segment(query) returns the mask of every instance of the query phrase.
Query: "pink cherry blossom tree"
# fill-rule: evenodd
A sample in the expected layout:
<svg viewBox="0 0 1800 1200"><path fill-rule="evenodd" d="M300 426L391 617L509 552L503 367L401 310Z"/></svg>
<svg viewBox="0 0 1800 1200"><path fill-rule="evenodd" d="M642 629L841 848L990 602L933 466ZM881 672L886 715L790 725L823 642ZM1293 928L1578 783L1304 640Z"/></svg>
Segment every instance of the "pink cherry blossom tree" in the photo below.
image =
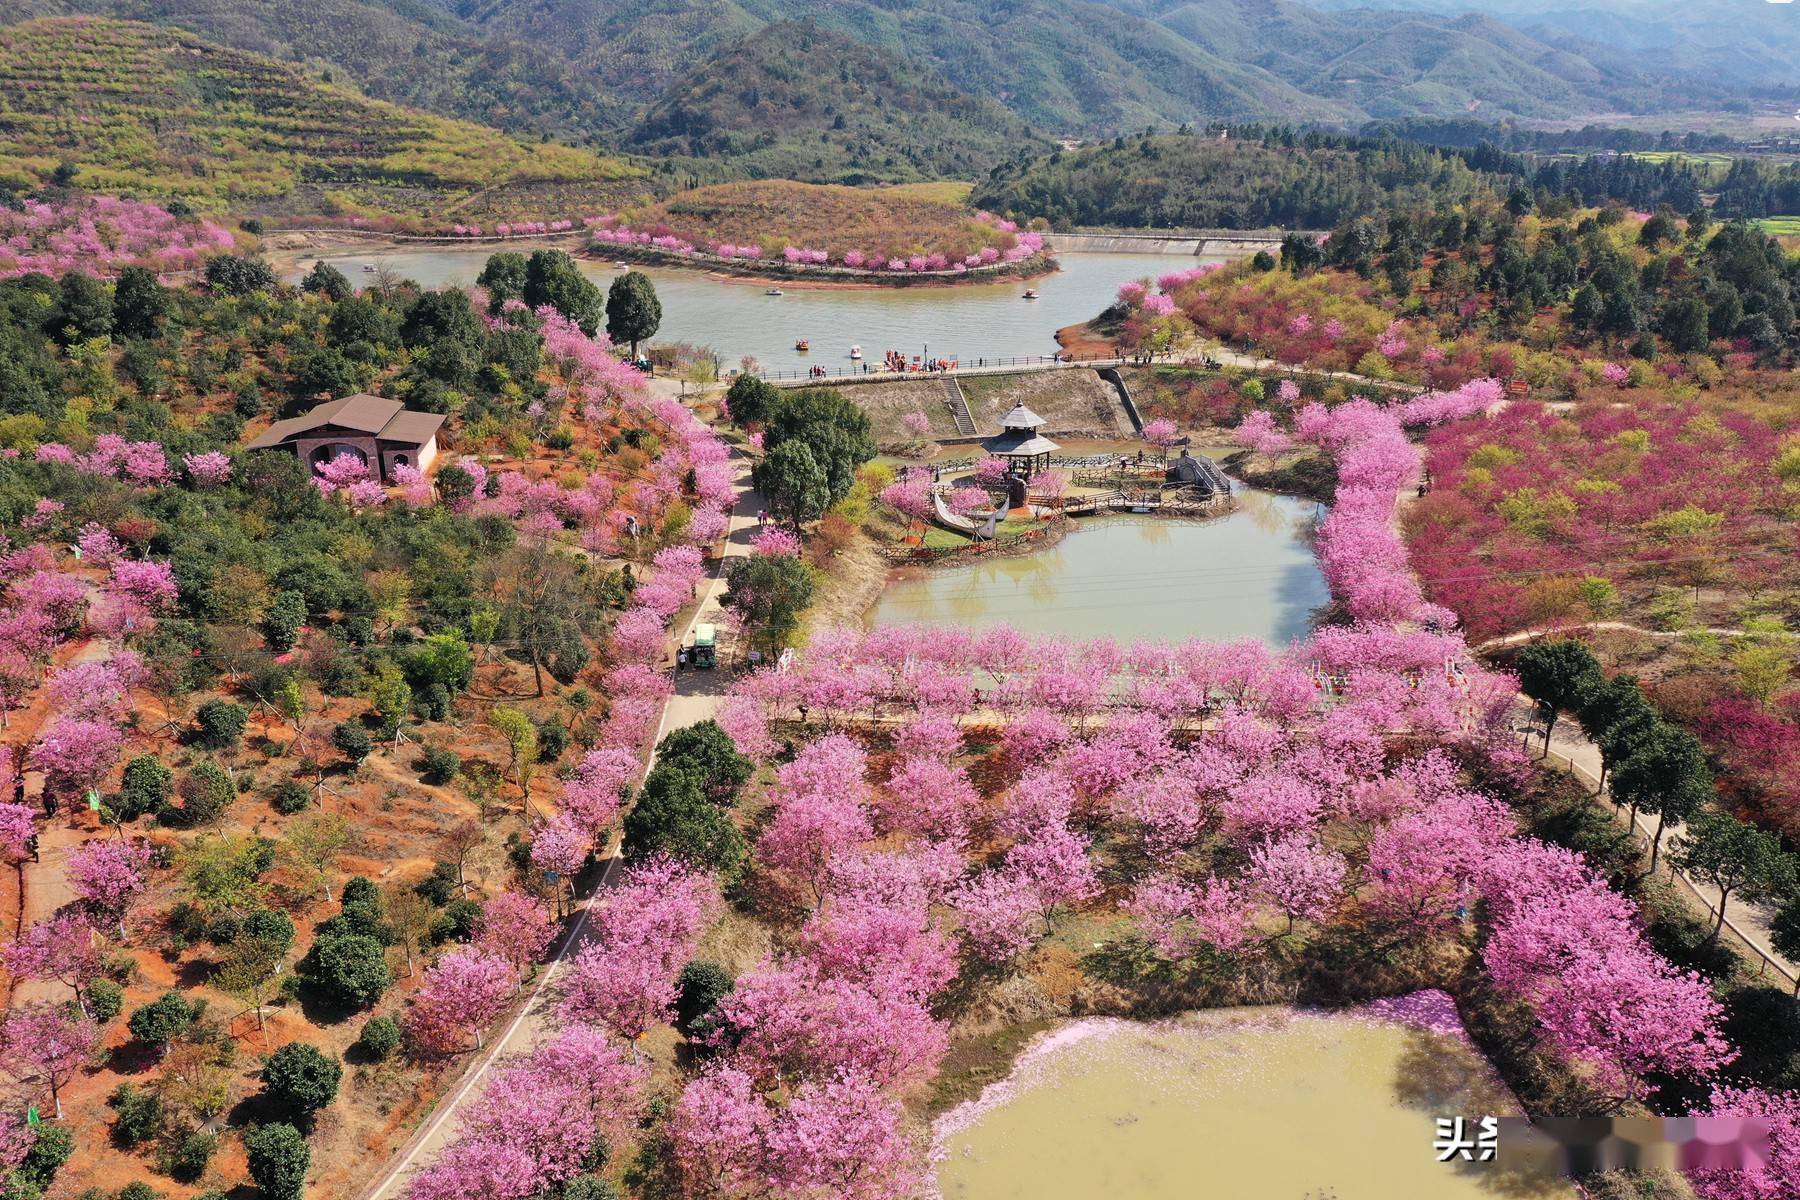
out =
<svg viewBox="0 0 1800 1200"><path fill-rule="evenodd" d="M125 936L127 917L147 886L151 855L148 844L139 840L96 840L85 841L72 849L66 858L66 873L69 884L82 906L94 919L117 927L121 936Z"/></svg>
<svg viewBox="0 0 1800 1200"><path fill-rule="evenodd" d="M445 954L429 969L404 1018L407 1031L413 1043L430 1054L450 1054L464 1048L472 1034L476 1049L483 1046L483 1028L498 1015L516 989L518 970L506 959L478 947L462 947Z"/></svg>
<svg viewBox="0 0 1800 1200"><path fill-rule="evenodd" d="M0 1057L16 1077L28 1080L41 1080L50 1092L57 1120L63 1119L62 1090L78 1071L92 1062L102 1043L100 1030L91 1020L72 1018L58 1006L45 1003L21 1005L11 1011L0 1026Z"/></svg>
<svg viewBox="0 0 1800 1200"><path fill-rule="evenodd" d="M514 890L508 890L491 897L483 903L475 925L473 943L477 949L500 958L512 965L516 976L530 971L543 956L554 937L555 927L547 908L535 898Z"/></svg>
<svg viewBox="0 0 1800 1200"><path fill-rule="evenodd" d="M94 930L78 912L66 910L51 917L34 922L18 938L0 950L0 960L15 977L60 982L71 988L84 1017L88 1015L88 986L103 973L104 962L94 942Z"/></svg>
<svg viewBox="0 0 1800 1200"><path fill-rule="evenodd" d="M879 1200L911 1194L921 1185L914 1149L902 1131L903 1119L900 1103L883 1094L874 1081L849 1073L836 1078L803 1084L766 1133L767 1179L778 1195L786 1197L832 1197L836 1200Z"/></svg>
<svg viewBox="0 0 1800 1200"><path fill-rule="evenodd" d="M765 1138L774 1114L748 1074L727 1064L713 1064L688 1084L670 1114L665 1128L674 1162L681 1175L684 1195L695 1197L749 1197L764 1187L767 1176Z"/></svg>
<svg viewBox="0 0 1800 1200"><path fill-rule="evenodd" d="M1287 917L1287 932L1291 933L1296 920L1322 921L1341 894L1348 868L1342 855L1323 850L1311 836L1292 834L1260 843L1250 851L1247 878L1257 893Z"/></svg>

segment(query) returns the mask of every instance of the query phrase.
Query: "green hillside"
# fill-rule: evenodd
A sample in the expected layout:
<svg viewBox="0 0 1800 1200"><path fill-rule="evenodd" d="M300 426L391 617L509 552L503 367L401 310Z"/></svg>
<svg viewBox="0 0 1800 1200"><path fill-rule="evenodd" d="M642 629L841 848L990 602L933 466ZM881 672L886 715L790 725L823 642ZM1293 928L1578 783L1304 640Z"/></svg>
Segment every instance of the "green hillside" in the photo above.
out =
<svg viewBox="0 0 1800 1200"><path fill-rule="evenodd" d="M934 76L811 23L777 23L734 45L678 81L651 110L626 143L629 149L643 154L725 160L733 172L758 176L855 183L977 177L1004 158L1049 147L1017 118L993 100L961 92Z"/></svg>
<svg viewBox="0 0 1800 1200"><path fill-rule="evenodd" d="M635 108L601 86L593 73L573 64L554 44L529 43L474 28L421 0L309 0L279 3L211 0L0 0L0 18L11 20L45 16L94 15L180 28L218 44L304 65L315 73L328 71L340 82L352 83L365 95L529 135L547 134L572 143L602 143L632 121Z"/></svg>
<svg viewBox="0 0 1800 1200"><path fill-rule="evenodd" d="M1678 76L1662 66L1582 44L1549 42L1482 16L1374 11L1327 12L1287 0L1007 0L908 0L433 0L445 10L483 28L559 44L621 94L652 100L701 57L713 55L768 23L804 17L937 74L959 89L995 98L1037 128L1058 133L1096 133L1207 120L1360 121L1375 117L1460 115L1558 117L1721 104L1730 94L1729 76Z"/></svg>
<svg viewBox="0 0 1800 1200"><path fill-rule="evenodd" d="M212 44L181 32L138 23L67 17L9 26L0 48L0 186L31 189L55 178L92 190L159 198L179 197L201 209L284 214L429 210L436 216L553 212L581 202L600 206L640 172L620 162L562 145L526 145L487 128L371 100L308 75L293 65Z"/></svg>
<svg viewBox="0 0 1800 1200"><path fill-rule="evenodd" d="M1223 142L1215 136L1168 135L1122 139L1076 151L1058 151L1024 164L1004 164L973 192L972 204L1017 217L1044 217L1057 224L1161 228L1256 228L1276 226L1322 228L1383 208L1456 203L1493 188L1493 178L1470 169L1460 157L1402 143L1361 150L1272 145L1235 138Z"/></svg>

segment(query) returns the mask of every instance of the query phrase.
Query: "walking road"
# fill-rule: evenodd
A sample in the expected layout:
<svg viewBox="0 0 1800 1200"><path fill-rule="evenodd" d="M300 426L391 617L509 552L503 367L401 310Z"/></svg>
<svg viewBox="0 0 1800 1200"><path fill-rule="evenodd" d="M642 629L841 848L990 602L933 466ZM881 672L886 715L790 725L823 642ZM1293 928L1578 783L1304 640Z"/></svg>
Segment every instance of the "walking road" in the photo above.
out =
<svg viewBox="0 0 1800 1200"><path fill-rule="evenodd" d="M477 1065L468 1071L364 1195L364 1200L399 1200L412 1174L432 1160L457 1133L459 1113L478 1094L482 1084L498 1059L529 1049L547 1029L554 1004L551 986L561 964L588 943L587 916L614 880L623 848L616 845L601 871L597 884L579 906L572 929L538 979L523 1007L502 1034L489 1043ZM668 732L698 723L712 716L729 681L729 671L686 671L676 674L676 692L666 703L655 739L658 743ZM748 460L741 455L735 457L737 500L730 515L724 558L746 555L763 501L750 489ZM678 632L680 645L691 641L695 624L719 621L725 589L722 558L717 572L706 583L693 617Z"/></svg>

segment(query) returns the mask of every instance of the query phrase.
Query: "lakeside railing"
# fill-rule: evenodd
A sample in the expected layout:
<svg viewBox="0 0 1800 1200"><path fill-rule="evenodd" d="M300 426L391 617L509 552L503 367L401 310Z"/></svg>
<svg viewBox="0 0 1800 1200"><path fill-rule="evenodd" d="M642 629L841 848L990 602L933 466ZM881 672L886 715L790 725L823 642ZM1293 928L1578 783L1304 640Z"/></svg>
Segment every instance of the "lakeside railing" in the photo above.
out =
<svg viewBox="0 0 1800 1200"><path fill-rule="evenodd" d="M935 378L1022 369L1055 369L1059 368L1175 364L1183 362L1177 355L1167 355L1063 354L1046 355L969 357L952 354L934 355L933 359L946 365L932 370L922 365L899 371L882 362L864 362L859 369L836 371L829 369L823 376L812 374L812 368L774 371L760 370L752 373L769 382L836 383L850 381L888 381Z"/></svg>

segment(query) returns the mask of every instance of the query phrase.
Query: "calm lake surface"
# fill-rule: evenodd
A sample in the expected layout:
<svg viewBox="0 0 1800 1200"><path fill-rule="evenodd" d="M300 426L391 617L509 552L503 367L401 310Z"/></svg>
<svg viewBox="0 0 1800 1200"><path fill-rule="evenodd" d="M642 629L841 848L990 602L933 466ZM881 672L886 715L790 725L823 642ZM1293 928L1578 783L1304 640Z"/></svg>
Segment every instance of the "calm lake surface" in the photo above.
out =
<svg viewBox="0 0 1800 1200"><path fill-rule="evenodd" d="M1462 1038L1363 1017L1262 1011L1208 1012L1157 1024L1110 1022L1072 1027L1028 1054L1010 1079L976 1105L951 1114L939 1127L937 1181L944 1200L1571 1200L1577 1195L1566 1181L1542 1176L1502 1138L1498 1163L1451 1166L1434 1161L1435 1116L1515 1115L1517 1108L1480 1055Z"/></svg>
<svg viewBox="0 0 1800 1200"><path fill-rule="evenodd" d="M1006 622L1025 633L1114 638L1120 641L1258 638L1278 647L1307 636L1313 613L1330 599L1308 535L1325 508L1315 502L1261 491L1236 484L1237 510L1222 520L1201 524L1163 516L1112 516L1081 519L1055 547L1022 556L914 572L889 581L870 617L872 624L927 624L984 627Z"/></svg>
<svg viewBox="0 0 1800 1200"><path fill-rule="evenodd" d="M849 347L858 344L876 365L887 349L972 362L979 358L1050 355L1057 351L1054 330L1091 319L1112 301L1120 283L1216 260L1182 256L1064 252L1058 256L1061 270L1036 280L933 287L815 289L786 285L783 297L765 296L766 282L719 279L698 271L648 268L665 312L657 342L683 341L712 347L732 369L744 355L754 356L766 369L792 371L820 364L835 372L850 368ZM382 265L427 287L473 283L491 251L459 250L325 257L356 284L365 282L364 264ZM609 261L578 259L582 271L604 287L617 272ZM793 350L798 338L811 342L809 354ZM1020 298L1028 286L1041 294L1034 302Z"/></svg>

